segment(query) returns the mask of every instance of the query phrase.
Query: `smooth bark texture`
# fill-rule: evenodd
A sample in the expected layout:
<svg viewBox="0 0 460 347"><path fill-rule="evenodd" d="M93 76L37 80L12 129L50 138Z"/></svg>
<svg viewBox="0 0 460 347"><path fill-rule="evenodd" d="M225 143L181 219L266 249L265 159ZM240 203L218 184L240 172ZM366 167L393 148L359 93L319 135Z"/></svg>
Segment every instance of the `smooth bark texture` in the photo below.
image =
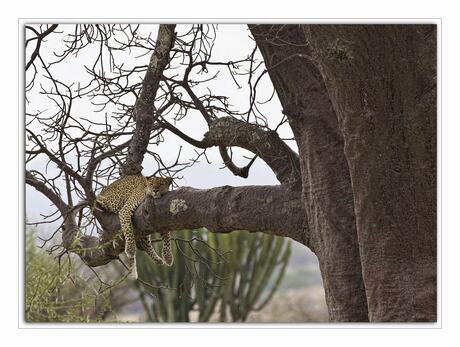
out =
<svg viewBox="0 0 460 347"><path fill-rule="evenodd" d="M345 153L350 168L363 272L369 306L370 320L375 321L437 321L436 294L436 78L436 25L309 25L303 27L312 51L312 60L324 79L339 121L339 126L345 141Z"/></svg>
<svg viewBox="0 0 460 347"><path fill-rule="evenodd" d="M255 25L249 27L263 55L269 73L295 136L299 150L303 188L303 198L311 234L311 244L319 260L326 296L330 320L335 321L368 321L368 313L361 268L355 220L350 176L343 150L343 138L338 129L337 118L330 101L323 81L318 70L308 61L309 49L305 42L302 28L297 25Z"/></svg>

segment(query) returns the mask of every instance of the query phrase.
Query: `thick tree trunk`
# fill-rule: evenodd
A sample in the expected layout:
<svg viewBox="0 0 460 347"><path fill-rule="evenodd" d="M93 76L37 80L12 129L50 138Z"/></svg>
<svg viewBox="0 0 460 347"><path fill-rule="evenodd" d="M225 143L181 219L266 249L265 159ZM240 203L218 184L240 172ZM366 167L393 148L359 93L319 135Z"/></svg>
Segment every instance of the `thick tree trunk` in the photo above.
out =
<svg viewBox="0 0 460 347"><path fill-rule="evenodd" d="M308 25L303 27L310 46L312 59L321 72L339 120L339 126L345 140L345 154L350 168L363 272L371 321L437 321L436 292L436 95L436 25Z"/></svg>
<svg viewBox="0 0 460 347"><path fill-rule="evenodd" d="M343 139L338 127L336 114L333 109L320 73L305 57L309 54L301 27L296 25L279 26L263 25L249 26L265 59L267 68L297 141L301 165L303 193L303 199L310 228L311 245L319 260L329 313L330 321L368 321L368 313L360 260L353 203L353 197L348 165L344 154Z"/></svg>
<svg viewBox="0 0 460 347"><path fill-rule="evenodd" d="M432 25L259 25L250 27L261 50L274 85L298 142L302 172L303 196L315 250L320 262L331 320L358 320L360 311L364 314L361 268L371 321L436 321L436 27ZM362 308L353 311L347 299Z"/></svg>

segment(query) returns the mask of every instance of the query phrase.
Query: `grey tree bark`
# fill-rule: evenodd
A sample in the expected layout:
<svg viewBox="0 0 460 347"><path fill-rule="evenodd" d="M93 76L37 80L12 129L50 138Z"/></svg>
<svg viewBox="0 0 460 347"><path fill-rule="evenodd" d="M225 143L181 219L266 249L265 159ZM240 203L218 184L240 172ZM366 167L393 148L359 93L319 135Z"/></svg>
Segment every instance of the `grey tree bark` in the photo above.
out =
<svg viewBox="0 0 460 347"><path fill-rule="evenodd" d="M253 232L262 232L279 236L288 237L308 246L308 230L306 229L305 212L298 192L286 190L283 186L249 186L239 187L223 186L209 189L197 189L189 187L184 187L168 192L160 199L147 198L138 208L133 217L136 234L140 237L157 232L161 233L174 230L206 228L211 232L226 233L241 230L247 230ZM115 238L120 227L118 215L95 209L95 215L105 231L100 240L94 237L82 237L79 244L80 248L85 251L79 252L83 260L90 266L99 266L107 263L117 258L124 250L124 242Z"/></svg>
<svg viewBox="0 0 460 347"><path fill-rule="evenodd" d="M306 45L301 27L296 25L278 26L255 25L250 27L253 35L264 57L268 71L295 136L299 151L301 167L303 191L302 195L308 222L312 247L319 260L329 312L329 316L332 321L368 321L367 303L364 288L359 252L353 203L353 197L348 166L343 150L343 137L338 128L336 115L331 103L323 80L317 69L306 58L309 54L309 47Z"/></svg>
<svg viewBox="0 0 460 347"><path fill-rule="evenodd" d="M355 295L363 316L367 300L370 321L436 321L436 295L436 25L315 25L251 26L251 30L263 54L271 77L298 141L302 171L303 197L316 253L320 261L331 319L342 320L347 317L347 296ZM357 311L350 319L361 319Z"/></svg>

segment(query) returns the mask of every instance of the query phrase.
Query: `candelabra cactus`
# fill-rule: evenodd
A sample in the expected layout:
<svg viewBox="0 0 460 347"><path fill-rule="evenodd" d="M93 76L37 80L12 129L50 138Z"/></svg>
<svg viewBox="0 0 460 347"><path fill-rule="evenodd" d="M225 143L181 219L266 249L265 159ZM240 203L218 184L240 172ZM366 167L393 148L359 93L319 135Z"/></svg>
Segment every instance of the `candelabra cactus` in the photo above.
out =
<svg viewBox="0 0 460 347"><path fill-rule="evenodd" d="M283 277L290 255L290 241L284 238L265 234L240 231L228 234L207 233L206 230L202 230L175 232L174 237L175 241L174 254L175 261L172 268L155 266L144 254L138 256L138 269L140 281L136 283L148 320L158 322L186 322L191 320L205 322L210 320L231 321L245 321L251 311L260 310L267 304L277 289Z"/></svg>

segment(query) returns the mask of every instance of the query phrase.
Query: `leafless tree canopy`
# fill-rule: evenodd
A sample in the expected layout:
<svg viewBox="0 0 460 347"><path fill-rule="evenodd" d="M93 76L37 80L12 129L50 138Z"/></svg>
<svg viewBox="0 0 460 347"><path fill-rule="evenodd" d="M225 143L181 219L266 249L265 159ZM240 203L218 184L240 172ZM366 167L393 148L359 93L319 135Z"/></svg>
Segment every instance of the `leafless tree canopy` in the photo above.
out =
<svg viewBox="0 0 460 347"><path fill-rule="evenodd" d="M138 25L41 25L26 26L26 139L26 182L48 197L57 209L56 214L46 217L44 222L63 217L62 224L63 251L77 252L88 265L102 265L117 257L123 247L113 248L108 242L119 227L117 217L95 210L95 218L86 206L90 206L101 188L121 175L141 173L143 162L156 162L156 170L147 174L181 178L184 170L200 160L207 160L206 152L210 147L218 146L224 166L235 175L246 178L255 160L264 160L273 171L280 182L281 187L226 187L203 190L187 188L177 189L160 202L147 201L138 211L135 221L140 233L206 226L217 233L241 229L270 232L304 241L304 216L300 207L300 171L298 154L277 133L278 128L288 125L285 116L271 129L267 117L259 108L261 104L270 102L274 94L262 101L258 94L258 86L267 71L254 42L253 49L240 59L232 61L215 61L212 54L218 30L216 25L192 25L188 26L160 25L156 33L152 28ZM173 163L167 163L156 151L156 146L164 141L164 132L170 132L195 148L195 157L184 159L179 150ZM244 110L232 106L227 95L220 95L213 92L212 83L225 74L233 89L244 89L248 99ZM185 117L201 120L207 129L198 139L178 126ZM60 79L59 66L77 65L79 56L86 56L85 66L75 66L78 79L70 81ZM244 167L238 167L233 160L233 147L240 147L253 153ZM169 212L170 206L179 198L186 201L188 208L175 216ZM282 223L281 212L293 214L294 223L289 226ZM92 106L91 114L82 114L83 102ZM262 222L251 217L259 214L271 217ZM59 169L56 175L47 174L49 166ZM36 109L35 102L50 105L45 109ZM33 163L46 161L43 171ZM54 48L43 49L48 44ZM272 197L267 204L267 195ZM126 61L127 51L130 59Z"/></svg>

